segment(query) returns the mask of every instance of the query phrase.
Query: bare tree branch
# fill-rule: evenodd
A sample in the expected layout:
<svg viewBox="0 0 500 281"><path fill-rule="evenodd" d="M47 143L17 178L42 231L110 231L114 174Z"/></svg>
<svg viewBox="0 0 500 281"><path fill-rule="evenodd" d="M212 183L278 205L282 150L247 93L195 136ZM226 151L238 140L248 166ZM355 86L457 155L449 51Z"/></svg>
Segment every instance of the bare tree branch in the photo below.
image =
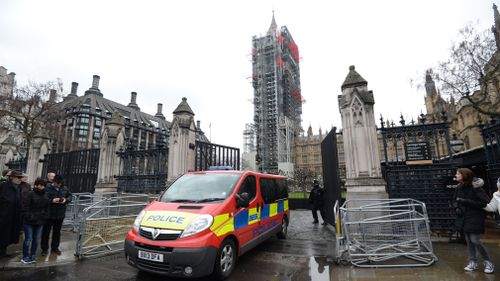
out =
<svg viewBox="0 0 500 281"><path fill-rule="evenodd" d="M51 81L44 83L38 83L31 81L26 85L21 87L15 87L12 96L4 96L0 97L0 119L6 121L1 123L0 127L9 130L15 130L19 131L26 143L27 152L25 157L29 157L29 152L30 146L35 136L39 134L50 136L54 134L53 129L54 120L59 120L60 114L55 108L58 99L61 95L63 90L61 81L59 79L56 81Z"/></svg>
<svg viewBox="0 0 500 281"><path fill-rule="evenodd" d="M480 33L475 30L474 26L470 24L460 30L459 34L460 42L452 44L450 56L447 61L438 63L438 66L432 71L434 80L440 84L440 88L443 94L467 100L475 110L491 117L500 116L500 105L498 76L500 75L500 60L495 57L498 55L494 38L489 30ZM487 86L492 84L492 88Z"/></svg>

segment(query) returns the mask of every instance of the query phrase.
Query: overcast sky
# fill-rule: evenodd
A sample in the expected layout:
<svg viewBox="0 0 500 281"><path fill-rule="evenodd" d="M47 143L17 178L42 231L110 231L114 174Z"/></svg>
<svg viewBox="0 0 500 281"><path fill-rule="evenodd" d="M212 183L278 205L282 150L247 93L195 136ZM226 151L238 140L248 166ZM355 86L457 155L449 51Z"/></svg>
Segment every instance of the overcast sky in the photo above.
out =
<svg viewBox="0 0 500 281"><path fill-rule="evenodd" d="M376 119L382 114L397 122L401 113L409 120L424 110L424 92L409 81L448 56L452 40L457 38L459 29L471 22L476 24L479 30L489 29L493 24L492 4L500 1L473 0L315 1L217 1L148 1L71 0L51 1L0 0L0 64L16 74L18 84L23 85L29 80L42 82L61 78L68 93L73 81L79 83L79 95L89 88L94 74L101 76L100 88L105 97L126 105L130 100L130 91L138 92L137 102L141 110L154 115L157 103L163 103L164 114L170 121L175 108L185 96L203 129L214 143L242 148L244 125L253 121L253 89L250 83L252 69L250 52L252 36L265 34L269 27L274 9L278 26L287 26L299 48L302 92L306 102L303 106L302 125L305 131L310 124L315 132L341 126L337 97L350 65L355 65L357 70L368 82L368 88L374 92Z"/></svg>

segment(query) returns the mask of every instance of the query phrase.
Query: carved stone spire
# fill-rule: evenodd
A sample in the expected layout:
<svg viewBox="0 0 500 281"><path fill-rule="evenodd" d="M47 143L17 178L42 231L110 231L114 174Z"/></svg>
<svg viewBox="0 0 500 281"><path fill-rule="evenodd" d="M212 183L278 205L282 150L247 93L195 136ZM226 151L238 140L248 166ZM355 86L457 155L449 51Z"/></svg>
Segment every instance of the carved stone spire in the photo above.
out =
<svg viewBox="0 0 500 281"><path fill-rule="evenodd" d="M270 26L268 30L268 33L272 33L276 32L277 26L274 15L274 9L273 12L272 21Z"/></svg>
<svg viewBox="0 0 500 281"><path fill-rule="evenodd" d="M431 96L436 96L437 94L435 83L432 77L432 70L430 69L426 71L425 84L426 95L430 97Z"/></svg>
<svg viewBox="0 0 500 281"><path fill-rule="evenodd" d="M494 17L494 24L492 27L492 31L495 37L496 42L497 50L500 49L500 13L499 13L496 5L494 4L493 3Z"/></svg>

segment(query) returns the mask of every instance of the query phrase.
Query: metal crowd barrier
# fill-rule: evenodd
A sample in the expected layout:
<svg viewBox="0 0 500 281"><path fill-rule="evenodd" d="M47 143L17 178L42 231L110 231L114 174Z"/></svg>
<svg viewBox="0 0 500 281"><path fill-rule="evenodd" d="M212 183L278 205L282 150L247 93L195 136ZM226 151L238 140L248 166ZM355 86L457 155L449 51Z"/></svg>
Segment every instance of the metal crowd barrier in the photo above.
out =
<svg viewBox="0 0 500 281"><path fill-rule="evenodd" d="M84 209L92 205L97 202L99 202L112 195L117 193L102 193L98 194L86 193L72 193L72 200L67 206L65 218L64 225L69 225L72 229L73 232L77 232L79 227L83 212Z"/></svg>
<svg viewBox="0 0 500 281"><path fill-rule="evenodd" d="M84 208L78 216L79 224L77 228L78 234L76 245L75 255L80 259L105 255L114 253L123 250L123 244L126 234L131 228L136 217L141 210L158 195L138 194L123 194L115 193L100 200Z"/></svg>
<svg viewBox="0 0 500 281"><path fill-rule="evenodd" d="M358 267L405 267L428 266L437 261L437 257L434 255L430 235L429 221L424 203L411 199L375 199L371 200L347 200L340 209L337 203L334 210L337 228L337 242L335 256L339 262L349 262Z"/></svg>

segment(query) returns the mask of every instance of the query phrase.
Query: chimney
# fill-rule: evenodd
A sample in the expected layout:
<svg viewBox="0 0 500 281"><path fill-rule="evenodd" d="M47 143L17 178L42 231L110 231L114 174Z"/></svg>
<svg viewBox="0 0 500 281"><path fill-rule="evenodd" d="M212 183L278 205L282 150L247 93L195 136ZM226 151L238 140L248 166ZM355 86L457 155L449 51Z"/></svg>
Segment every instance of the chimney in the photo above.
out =
<svg viewBox="0 0 500 281"><path fill-rule="evenodd" d="M201 121L199 120L197 120L197 129L200 130L201 130L200 125L201 127Z"/></svg>
<svg viewBox="0 0 500 281"><path fill-rule="evenodd" d="M12 72L11 72L7 75L9 75L11 81L9 82L13 83L16 75L16 73Z"/></svg>
<svg viewBox="0 0 500 281"><path fill-rule="evenodd" d="M97 75L93 75L92 87L85 91L85 95L93 94L99 96L103 96L99 89L99 83L100 77ZM76 92L75 90L75 94L76 96ZM71 95L68 96L72 96L72 93ZM73 89L73 84L72 87Z"/></svg>
<svg viewBox="0 0 500 281"><path fill-rule="evenodd" d="M56 101L57 91L54 89L50 89L49 100L47 100L51 103L55 103Z"/></svg>
<svg viewBox="0 0 500 281"><path fill-rule="evenodd" d="M77 92L78 84L77 82L72 82L71 91L70 95L73 96L77 96Z"/></svg>
<svg viewBox="0 0 500 281"><path fill-rule="evenodd" d="M100 76L96 75L93 75L93 77L92 88L97 89L99 89L99 84Z"/></svg>
<svg viewBox="0 0 500 281"><path fill-rule="evenodd" d="M164 120L165 120L165 118L163 114L162 113L162 107L163 107L162 103L158 103L157 106L157 112L155 116L156 117L160 118Z"/></svg>
<svg viewBox="0 0 500 281"><path fill-rule="evenodd" d="M132 108L136 110L140 111L140 109L137 104L136 102L137 96L137 92L131 92L131 99L129 105L128 103L128 107Z"/></svg>
<svg viewBox="0 0 500 281"><path fill-rule="evenodd" d="M9 75L10 92L9 95L12 96L13 96L14 92L15 78L16 74L13 72L11 72L7 75Z"/></svg>

